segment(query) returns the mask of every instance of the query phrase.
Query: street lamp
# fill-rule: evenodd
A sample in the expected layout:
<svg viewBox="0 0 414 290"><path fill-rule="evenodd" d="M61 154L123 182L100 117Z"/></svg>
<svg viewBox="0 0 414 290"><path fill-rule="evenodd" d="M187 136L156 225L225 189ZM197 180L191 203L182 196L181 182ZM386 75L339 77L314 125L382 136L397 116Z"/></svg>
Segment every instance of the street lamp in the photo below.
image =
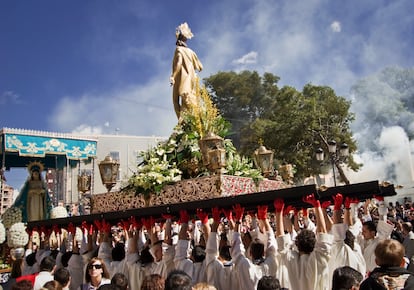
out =
<svg viewBox="0 0 414 290"><path fill-rule="evenodd" d="M90 173L85 171L83 171L82 174L78 175L78 191L82 193L83 194L91 189L91 180L92 178Z"/></svg>
<svg viewBox="0 0 414 290"><path fill-rule="evenodd" d="M260 145L260 147L254 151L254 161L257 167L261 169L262 173L265 177L268 177L273 171L273 159L274 153L272 150L268 150L264 145Z"/></svg>
<svg viewBox="0 0 414 290"><path fill-rule="evenodd" d="M339 150L337 150L337 142L334 140L332 140L327 142L328 146L328 151L333 173L334 185L336 188L336 178L335 165L337 161L345 160L349 155L349 147L346 143L342 143L339 148ZM322 148L318 148L315 153L317 161L323 162L325 158L324 155L324 151Z"/></svg>
<svg viewBox="0 0 414 290"><path fill-rule="evenodd" d="M226 166L226 154L225 149L221 148L215 148L208 150L208 163L209 163L208 167L211 171L216 173L219 174L221 173L223 168Z"/></svg>
<svg viewBox="0 0 414 290"><path fill-rule="evenodd" d="M117 160L113 160L111 156L109 155L107 156L106 156L104 160L99 163L99 168L102 181L102 182L106 187L109 193L112 188L117 182L118 172L120 164Z"/></svg>

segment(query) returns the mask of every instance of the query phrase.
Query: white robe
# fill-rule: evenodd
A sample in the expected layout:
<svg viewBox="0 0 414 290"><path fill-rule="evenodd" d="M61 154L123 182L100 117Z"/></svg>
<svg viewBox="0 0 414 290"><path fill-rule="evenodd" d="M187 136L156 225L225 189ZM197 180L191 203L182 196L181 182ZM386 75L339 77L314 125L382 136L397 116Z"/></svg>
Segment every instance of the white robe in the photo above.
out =
<svg viewBox="0 0 414 290"><path fill-rule="evenodd" d="M289 275L290 289L301 289L324 290L328 290L327 276L329 257L330 259L330 251L333 241L333 236L325 233L319 233L317 236L317 240L313 252L309 254L304 254L300 255L298 251L285 246L290 244L287 240L291 239L288 235L284 235L277 238L278 245L281 256L281 263L287 268Z"/></svg>

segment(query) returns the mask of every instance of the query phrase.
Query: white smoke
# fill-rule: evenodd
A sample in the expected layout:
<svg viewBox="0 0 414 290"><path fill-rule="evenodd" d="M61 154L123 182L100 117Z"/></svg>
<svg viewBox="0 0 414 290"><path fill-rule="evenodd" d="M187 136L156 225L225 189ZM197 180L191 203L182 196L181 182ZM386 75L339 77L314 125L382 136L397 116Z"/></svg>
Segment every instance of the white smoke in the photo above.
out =
<svg viewBox="0 0 414 290"><path fill-rule="evenodd" d="M351 111L355 113L356 121L351 125L358 145L358 151L354 157L356 161L362 163L363 167L357 172L347 171L347 176L352 183L367 181L371 180L388 181L395 184L412 186L414 182L413 156L414 150L414 140L410 140L414 134L414 109L412 101L414 97L414 69L405 69L397 67L383 69L384 70L376 74L360 80L353 86Z"/></svg>
<svg viewBox="0 0 414 290"><path fill-rule="evenodd" d="M402 185L414 182L414 173L412 161L412 157L414 146L414 141L410 142L405 130L402 127L396 126L384 128L376 140L379 147L380 151L371 151L367 150L357 154L354 156L357 162L364 163L362 168L359 172L348 171L347 175L352 182L362 182L370 180L389 181L393 183Z"/></svg>

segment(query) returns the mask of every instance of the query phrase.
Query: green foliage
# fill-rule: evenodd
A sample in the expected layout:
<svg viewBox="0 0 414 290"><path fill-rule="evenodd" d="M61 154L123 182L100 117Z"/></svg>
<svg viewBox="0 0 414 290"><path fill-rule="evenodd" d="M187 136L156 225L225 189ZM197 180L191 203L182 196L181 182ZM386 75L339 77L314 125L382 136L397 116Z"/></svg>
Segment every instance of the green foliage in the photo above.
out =
<svg viewBox="0 0 414 290"><path fill-rule="evenodd" d="M262 139L266 147L275 150L275 165L289 163L295 166L296 173L295 178L300 179L320 172L321 168L319 163L315 159L315 151L319 146L327 150L327 141L333 139L340 143L344 142L348 144L350 153L355 152L357 147L350 128L350 124L354 119L354 115L349 112L351 103L342 97L336 95L332 88L325 86L306 85L301 92L292 87L286 86L279 88L277 84L280 78L267 72L261 77L255 72L244 71L240 73L230 72L220 72L204 80L217 106L226 118L232 123L232 127L238 129L239 133L230 136L242 154L250 155L258 146L258 140ZM352 155L345 162L349 168L357 171L361 165L354 162Z"/></svg>

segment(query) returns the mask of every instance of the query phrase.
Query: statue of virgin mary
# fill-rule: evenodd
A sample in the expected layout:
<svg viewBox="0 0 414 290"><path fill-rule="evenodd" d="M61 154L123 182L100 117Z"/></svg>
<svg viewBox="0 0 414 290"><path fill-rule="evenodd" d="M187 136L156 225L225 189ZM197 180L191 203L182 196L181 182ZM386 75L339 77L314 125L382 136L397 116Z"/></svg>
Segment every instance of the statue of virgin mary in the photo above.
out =
<svg viewBox="0 0 414 290"><path fill-rule="evenodd" d="M52 202L49 195L46 185L42 178L43 164L37 161L35 161L30 163L27 167L29 172L29 176L15 201L14 206L19 208L22 210L23 222L27 222L39 220L48 219L50 212L52 208Z"/></svg>

